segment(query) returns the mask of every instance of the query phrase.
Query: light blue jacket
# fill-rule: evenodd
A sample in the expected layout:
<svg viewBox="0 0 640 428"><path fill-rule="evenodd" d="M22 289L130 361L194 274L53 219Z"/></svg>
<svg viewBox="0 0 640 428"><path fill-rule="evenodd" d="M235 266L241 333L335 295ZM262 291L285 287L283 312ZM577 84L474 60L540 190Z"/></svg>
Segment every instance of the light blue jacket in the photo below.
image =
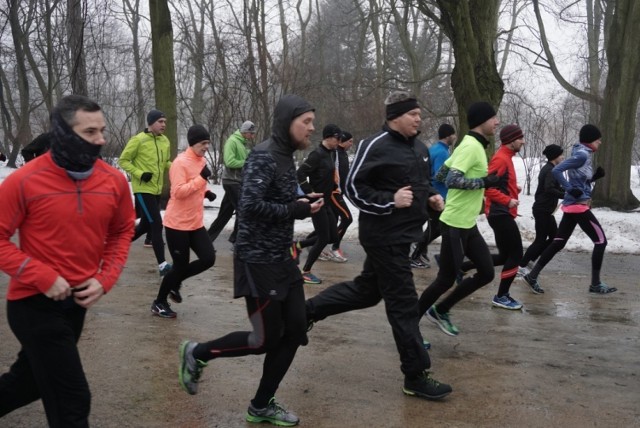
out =
<svg viewBox="0 0 640 428"><path fill-rule="evenodd" d="M571 205L590 199L592 194L592 184L591 180L594 170L592 164L592 155L593 151L588 147L580 143L576 143L572 148L571 156L553 168L552 172L554 177L565 190L565 193L562 205ZM579 189L584 193L577 199L568 192L575 188ZM563 175L566 170L568 179Z"/></svg>

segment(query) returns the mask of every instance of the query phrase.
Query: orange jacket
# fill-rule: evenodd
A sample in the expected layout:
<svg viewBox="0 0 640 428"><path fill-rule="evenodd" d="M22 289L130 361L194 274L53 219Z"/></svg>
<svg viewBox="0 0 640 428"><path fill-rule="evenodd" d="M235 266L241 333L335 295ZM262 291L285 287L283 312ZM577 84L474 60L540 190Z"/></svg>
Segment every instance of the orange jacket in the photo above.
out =
<svg viewBox="0 0 640 428"><path fill-rule="evenodd" d="M165 226L175 230L190 231L204 227L203 218L203 204L204 194L207 189L207 181L199 174L206 163L206 159L197 155L188 147L187 150L178 155L172 164L169 173L171 188L170 197L164 217L163 222Z"/></svg>
<svg viewBox="0 0 640 428"><path fill-rule="evenodd" d="M96 162L93 173L86 179L77 181L70 178L65 171L54 163L50 153L46 153L9 175L0 186L0 266L11 278L7 295L7 300L16 300L47 292L59 275L73 287L93 277L100 281L106 293L113 287L125 265L134 229L134 211L129 186L123 174L100 159ZM17 229L19 233L19 246L10 241Z"/></svg>

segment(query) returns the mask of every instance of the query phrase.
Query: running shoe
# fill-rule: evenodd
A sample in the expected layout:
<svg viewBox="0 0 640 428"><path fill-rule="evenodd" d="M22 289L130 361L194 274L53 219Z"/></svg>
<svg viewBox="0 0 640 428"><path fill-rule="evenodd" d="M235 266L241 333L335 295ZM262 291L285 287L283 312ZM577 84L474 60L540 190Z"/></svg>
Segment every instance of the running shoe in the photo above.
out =
<svg viewBox="0 0 640 428"><path fill-rule="evenodd" d="M405 376L403 391L404 394L430 400L437 400L443 398L452 392L452 389L450 385L438 382L437 380L433 379L427 370L416 377L412 378Z"/></svg>
<svg viewBox="0 0 640 428"><path fill-rule="evenodd" d="M281 405L275 401L275 397L272 397L266 407L261 409L256 408L250 403L246 416L246 421L254 423L268 422L274 425L288 427L297 425L299 422L299 418L293 413L287 410Z"/></svg>
<svg viewBox="0 0 640 428"><path fill-rule="evenodd" d="M590 285L589 288L589 292L591 293L602 294L606 294L611 293L617 291L617 288L607 286L604 282L603 284L602 282L597 285Z"/></svg>
<svg viewBox="0 0 640 428"><path fill-rule="evenodd" d="M337 248L339 249L333 250L332 249L330 253L331 255L331 259L329 260L339 263L344 263L348 261L341 249Z"/></svg>
<svg viewBox="0 0 640 428"><path fill-rule="evenodd" d="M426 315L429 320L433 322L446 334L452 336L456 336L459 334L459 330L456 326L451 323L448 313L442 314L438 312L435 305L427 311Z"/></svg>
<svg viewBox="0 0 640 428"><path fill-rule="evenodd" d="M411 259L410 264L412 269L425 269L430 267L429 265L424 263L418 258L419 259Z"/></svg>
<svg viewBox="0 0 640 428"><path fill-rule="evenodd" d="M163 277L172 270L172 266L170 263L166 263L162 268L159 268L159 274L162 278Z"/></svg>
<svg viewBox="0 0 640 428"><path fill-rule="evenodd" d="M532 278L529 273L522 277L524 280L529 286L531 290L534 294L542 294L545 292L544 291L541 287L537 279L538 278Z"/></svg>
<svg viewBox="0 0 640 428"><path fill-rule="evenodd" d="M526 267L519 267L517 272L516 274L516 278L522 278L530 272L530 270Z"/></svg>
<svg viewBox="0 0 640 428"><path fill-rule="evenodd" d="M492 300L492 305L496 307L512 310L517 310L521 309L523 305L521 303L514 299L508 294L501 296L494 296Z"/></svg>
<svg viewBox="0 0 640 428"><path fill-rule="evenodd" d="M179 349L179 358L180 362L179 371L179 383L185 391L191 395L197 394L198 384L203 368L207 366L207 363L196 359L193 355L193 351L198 344L198 343L191 341L183 341Z"/></svg>
<svg viewBox="0 0 640 428"><path fill-rule="evenodd" d="M428 351L429 350L431 349L431 343L428 341L423 339L423 348Z"/></svg>
<svg viewBox="0 0 640 428"><path fill-rule="evenodd" d="M418 258L421 262L429 268L431 267L429 258L426 254L422 253L424 254L420 254Z"/></svg>
<svg viewBox="0 0 640 428"><path fill-rule="evenodd" d="M302 274L304 282L304 283L309 284L321 284L322 282L323 281L310 272L303 272Z"/></svg>
<svg viewBox="0 0 640 428"><path fill-rule="evenodd" d="M143 246L146 248L152 248L152 243L151 239L149 239L145 238Z"/></svg>
<svg viewBox="0 0 640 428"><path fill-rule="evenodd" d="M173 302L178 303L182 303L183 299L182 297L179 289L173 289L169 291L169 295L168 296Z"/></svg>
<svg viewBox="0 0 640 428"><path fill-rule="evenodd" d="M318 260L323 261L328 261L332 260L333 257L331 253L327 250L323 250L320 255L319 254Z"/></svg>
<svg viewBox="0 0 640 428"><path fill-rule="evenodd" d="M177 313L173 311L168 303L154 301L151 306L151 312L156 315L162 318L177 318Z"/></svg>

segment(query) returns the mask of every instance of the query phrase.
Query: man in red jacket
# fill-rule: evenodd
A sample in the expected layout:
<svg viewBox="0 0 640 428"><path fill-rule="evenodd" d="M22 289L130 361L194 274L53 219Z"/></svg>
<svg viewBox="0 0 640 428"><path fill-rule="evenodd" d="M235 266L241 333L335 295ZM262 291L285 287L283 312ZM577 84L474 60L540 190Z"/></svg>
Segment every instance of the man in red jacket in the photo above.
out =
<svg viewBox="0 0 640 428"><path fill-rule="evenodd" d="M82 331L86 310L114 286L126 262L133 232L134 212L128 184L122 173L98 159L101 147L105 144L105 119L99 105L84 96L70 95L60 100L51 116L51 147L49 152L33 160L7 177L0 187L0 199L4 202L0 214L0 269L11 277L7 294L7 316L10 327L22 346L17 358L8 372L0 376L0 417L41 397L50 427L88 427L91 396L76 344ZM19 233L19 247L10 240L18 229Z"/></svg>

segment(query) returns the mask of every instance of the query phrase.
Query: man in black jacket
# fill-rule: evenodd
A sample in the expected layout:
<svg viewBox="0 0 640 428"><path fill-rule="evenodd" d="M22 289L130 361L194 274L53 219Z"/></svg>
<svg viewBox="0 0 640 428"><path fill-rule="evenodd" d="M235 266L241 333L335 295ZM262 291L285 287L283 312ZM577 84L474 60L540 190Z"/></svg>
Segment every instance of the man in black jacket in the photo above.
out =
<svg viewBox="0 0 640 428"><path fill-rule="evenodd" d="M430 361L419 328L418 301L409 260L410 244L418 240L422 233L422 226L428 217L427 206L442 211L443 199L430 184L429 152L425 145L417 138L421 121L421 110L415 97L404 91L394 91L385 100L387 121L380 132L364 140L359 146L346 183L346 195L359 210L359 240L367 254L361 274L353 280L335 284L307 301L307 317L310 324L332 315L373 306L384 300L386 312L400 356L402 372L405 376L403 392L408 395L429 399L441 399L452 391L451 387L432 379L429 373Z"/></svg>
<svg viewBox="0 0 640 428"><path fill-rule="evenodd" d="M293 235L294 220L305 218L319 210L323 204L322 199L312 203L305 199L297 200L297 184L293 154L297 150L303 150L309 146L309 137L313 131L314 109L303 99L294 95L284 95L275 108L271 137L255 147L247 159L243 171L243 179L238 208L239 221L234 253L234 298L244 297L253 331L240 331L203 343L184 341L180 348L180 384L190 394L196 394L200 375L207 362L216 358L235 357L256 354L266 354L259 386L255 396L251 401L246 416L248 422L267 422L282 426L292 426L300 422L296 415L286 410L276 402L274 396L292 361L299 346L307 342L303 283L301 274L289 251Z"/></svg>
<svg viewBox="0 0 640 428"><path fill-rule="evenodd" d="M319 284L323 281L310 272L314 264L327 244L335 242L338 236L337 227L337 220L331 206L331 195L337 188L335 163L337 154L336 149L340 141L342 133L339 127L333 124L328 124L323 129L323 140L315 150L311 152L298 169L296 173L300 187L306 195L313 193L322 193L325 205L316 213L312 217L314 229L314 238L310 240L313 244L309 251L302 273L305 284ZM307 246L303 244L299 247Z"/></svg>

